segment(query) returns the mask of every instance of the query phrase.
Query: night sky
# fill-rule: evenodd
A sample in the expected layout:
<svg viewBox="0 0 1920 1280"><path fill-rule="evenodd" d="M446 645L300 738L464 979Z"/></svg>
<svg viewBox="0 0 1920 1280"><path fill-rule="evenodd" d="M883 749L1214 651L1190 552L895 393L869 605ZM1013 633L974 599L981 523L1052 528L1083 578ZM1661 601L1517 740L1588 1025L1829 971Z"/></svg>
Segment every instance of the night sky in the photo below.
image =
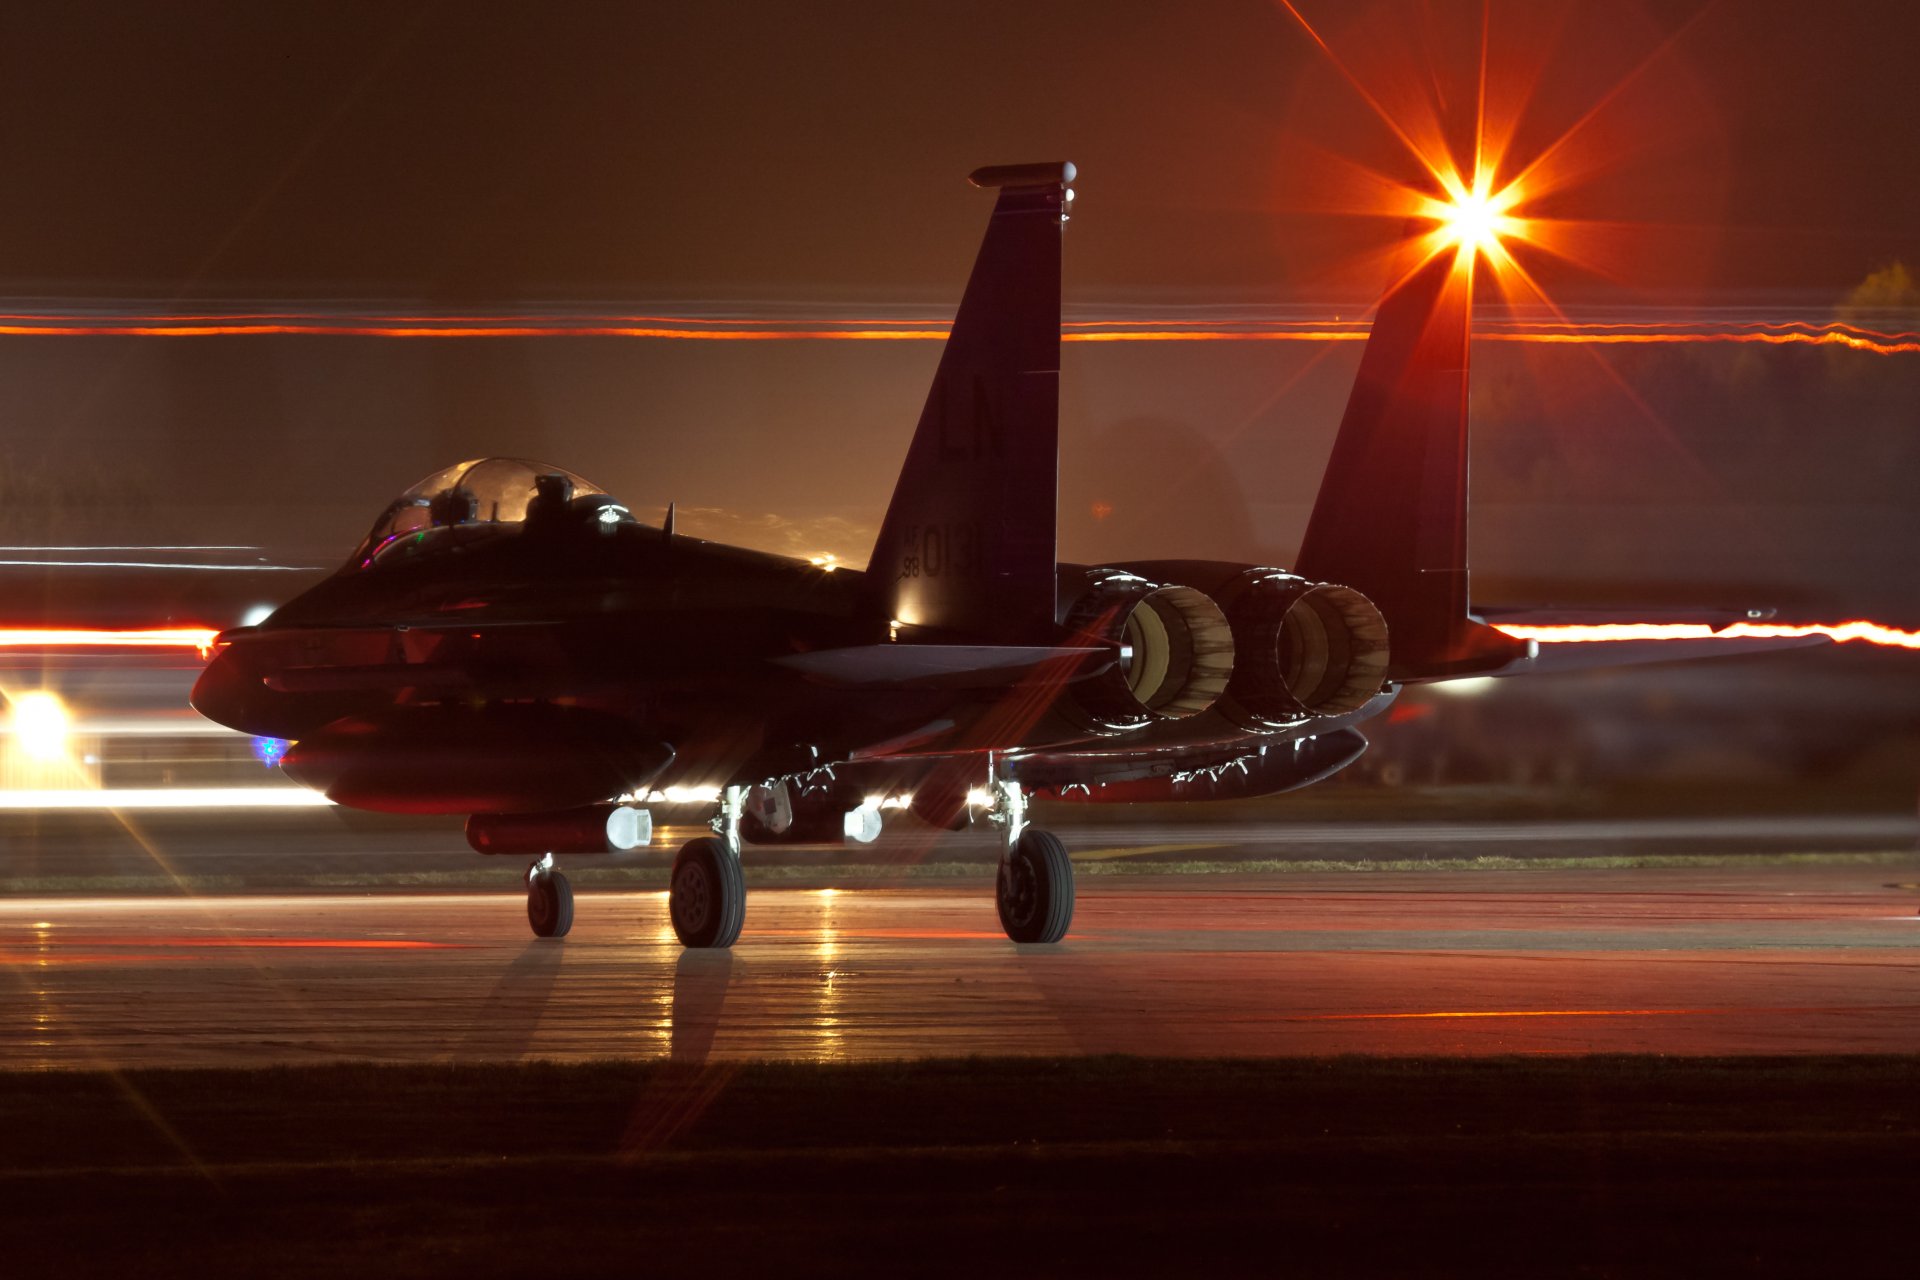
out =
<svg viewBox="0 0 1920 1280"><path fill-rule="evenodd" d="M1339 156L1412 180L1404 150L1284 7L1264 1L921 4L15 4L0 11L0 289L18 310L88 304L148 312L205 303L512 311L557 303L794 316L951 315L990 202L962 179L981 163L1071 158L1083 171L1067 242L1066 305L1076 316L1283 305L1351 314L1383 283L1372 257L1400 224L1338 210ZM863 558L938 354L936 343L681 343L623 339L0 338L0 518L9 539L257 541L319 556L342 555L389 495L451 459L493 452L529 453L588 474L641 510L678 500L691 530L779 549ZM1720 3L1493 4L1487 41L1506 84L1531 77L1515 151L1537 150L1579 119L1580 173L1547 204L1554 217L1595 220L1596 263L1531 263L1558 304L1708 315L1914 318L1920 247L1920 120L1911 86L1920 15L1909 3ZM1480 345L1475 352L1475 560L1484 597L1763 600L1821 620L1866 612L1918 624L1920 356L1759 347L1533 351ZM1063 374L1063 556L1203 554L1282 562L1292 552L1359 352L1282 343L1068 348ZM1388 105L1423 94L1469 134L1480 4L1301 4L1335 52Z"/></svg>

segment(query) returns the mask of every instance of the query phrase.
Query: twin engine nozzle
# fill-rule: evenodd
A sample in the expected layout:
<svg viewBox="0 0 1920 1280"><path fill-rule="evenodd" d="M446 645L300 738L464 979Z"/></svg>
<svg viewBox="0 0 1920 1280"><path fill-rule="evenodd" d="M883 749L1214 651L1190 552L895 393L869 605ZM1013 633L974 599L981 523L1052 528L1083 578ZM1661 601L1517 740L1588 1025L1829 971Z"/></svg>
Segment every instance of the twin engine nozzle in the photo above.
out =
<svg viewBox="0 0 1920 1280"><path fill-rule="evenodd" d="M1387 623L1378 609L1364 595L1346 586L1310 582L1277 569L1251 568L1223 575L1204 564L1195 576L1207 589L1159 581L1127 569L1103 567L1087 570L1087 587L1069 607L1065 624L1076 633L1118 645L1121 660L1099 676L1075 683L1067 697L1082 720L1101 733L1128 733L1158 721L1183 719L1215 707L1234 724L1254 732L1279 731L1310 719L1343 715L1359 709L1383 688L1389 653Z"/></svg>

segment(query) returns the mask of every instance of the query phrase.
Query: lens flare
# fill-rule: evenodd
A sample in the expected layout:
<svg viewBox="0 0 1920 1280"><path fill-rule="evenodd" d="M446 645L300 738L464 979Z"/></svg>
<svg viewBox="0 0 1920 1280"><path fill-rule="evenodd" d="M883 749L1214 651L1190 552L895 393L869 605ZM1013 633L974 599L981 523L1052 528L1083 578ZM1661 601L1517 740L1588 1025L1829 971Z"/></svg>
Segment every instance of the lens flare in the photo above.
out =
<svg viewBox="0 0 1920 1280"><path fill-rule="evenodd" d="M1517 175L1500 176L1514 121L1498 127L1488 120L1488 15L1482 16L1470 162L1462 163L1438 114L1430 111L1403 120L1339 55L1291 0L1278 1L1417 165L1418 178L1412 183L1356 165L1352 168L1373 193L1362 201L1366 212L1433 224L1415 243L1415 262L1399 264L1405 279L1435 257L1452 251L1457 270L1471 277L1478 263L1487 262L1497 283L1511 293L1513 283L1523 283L1531 296L1545 302L1545 295L1509 249L1509 240L1550 248L1542 220L1525 216L1522 209L1530 192L1525 179L1533 166Z"/></svg>
<svg viewBox="0 0 1920 1280"><path fill-rule="evenodd" d="M1503 240L1525 237L1526 221L1510 212L1520 203L1523 193L1517 184L1493 192L1491 173L1477 171L1470 186L1451 170L1434 174L1446 192L1444 199L1424 198L1420 207L1421 216L1436 221L1429 257L1452 248L1456 253L1456 261L1468 266L1477 256L1502 265L1510 260Z"/></svg>
<svg viewBox="0 0 1920 1280"><path fill-rule="evenodd" d="M66 756L71 724L71 716L64 702L58 695L45 689L14 694L10 699L10 729L18 748L30 759L43 763L57 761Z"/></svg>

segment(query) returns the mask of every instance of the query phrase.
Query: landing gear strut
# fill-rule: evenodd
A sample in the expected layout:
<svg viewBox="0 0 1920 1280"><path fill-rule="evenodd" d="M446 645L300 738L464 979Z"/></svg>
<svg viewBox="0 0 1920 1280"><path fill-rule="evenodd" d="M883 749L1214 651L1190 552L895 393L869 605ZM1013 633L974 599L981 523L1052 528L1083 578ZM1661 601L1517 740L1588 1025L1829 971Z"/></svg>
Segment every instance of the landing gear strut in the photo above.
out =
<svg viewBox="0 0 1920 1280"><path fill-rule="evenodd" d="M1025 797L1016 781L992 780L990 821L1001 828L1003 853L997 876L996 901L1003 930L1017 943L1056 943L1066 935L1074 910L1073 870L1064 844L1053 834L1027 826Z"/></svg>
<svg viewBox="0 0 1920 1280"><path fill-rule="evenodd" d="M729 785L723 792L720 811L713 824L716 835L689 840L676 857L670 883L669 904L672 926L683 945L690 948L729 948L737 939L744 923L745 885L740 860L740 828L747 788Z"/></svg>
<svg viewBox="0 0 1920 1280"><path fill-rule="evenodd" d="M535 935L542 937L564 937L572 927L574 910L571 886L566 878L556 867L553 855L549 853L532 863L527 871L527 907L529 922Z"/></svg>

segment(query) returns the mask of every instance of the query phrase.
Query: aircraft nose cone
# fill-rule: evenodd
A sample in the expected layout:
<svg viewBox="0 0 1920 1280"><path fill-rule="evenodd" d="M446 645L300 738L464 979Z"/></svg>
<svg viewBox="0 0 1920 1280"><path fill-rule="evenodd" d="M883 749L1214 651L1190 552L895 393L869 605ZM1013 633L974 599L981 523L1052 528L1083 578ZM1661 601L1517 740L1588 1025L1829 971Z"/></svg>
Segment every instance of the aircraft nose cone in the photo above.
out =
<svg viewBox="0 0 1920 1280"><path fill-rule="evenodd" d="M224 649L216 653L195 683L189 697L190 706L208 719L228 727L245 731L250 690L259 688L258 681L242 670L236 656L231 649Z"/></svg>

